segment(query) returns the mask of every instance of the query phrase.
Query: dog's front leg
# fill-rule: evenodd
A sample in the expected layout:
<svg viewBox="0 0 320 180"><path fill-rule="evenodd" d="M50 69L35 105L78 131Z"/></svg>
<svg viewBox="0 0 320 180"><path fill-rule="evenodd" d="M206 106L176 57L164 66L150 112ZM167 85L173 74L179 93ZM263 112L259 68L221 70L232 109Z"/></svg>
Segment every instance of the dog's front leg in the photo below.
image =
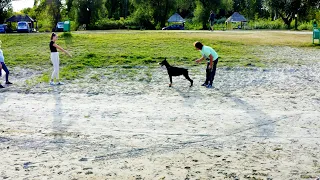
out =
<svg viewBox="0 0 320 180"><path fill-rule="evenodd" d="M169 87L173 86L172 85L172 76L169 75L170 82Z"/></svg>

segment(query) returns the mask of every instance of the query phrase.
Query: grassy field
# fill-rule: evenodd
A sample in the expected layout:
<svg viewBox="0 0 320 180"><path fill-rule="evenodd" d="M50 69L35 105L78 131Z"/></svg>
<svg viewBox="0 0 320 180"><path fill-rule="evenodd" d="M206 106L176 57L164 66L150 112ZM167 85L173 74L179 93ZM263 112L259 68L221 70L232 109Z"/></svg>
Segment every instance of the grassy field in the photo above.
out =
<svg viewBox="0 0 320 180"><path fill-rule="evenodd" d="M222 32L174 32L152 31L109 31L107 32L61 33L57 44L68 50L74 57L70 58L63 54L60 55L61 63L61 76L66 79L71 80L80 76L88 68L101 68L115 66L125 68L133 68L141 66L147 66L154 67L162 60L166 57L173 64L188 67L195 65L194 60L200 57L200 53L192 46L195 41L200 41L207 45L212 46L218 53L220 57L220 61L219 66L252 66L265 67L269 64L259 57L257 47L270 46L287 46L309 48L320 48L311 44L311 34L299 34L284 32L258 31L250 31L240 32L236 31ZM49 57L49 49L50 33L46 34L17 34L1 35L0 39L3 43L2 46L8 67L16 67L29 68L37 70L46 70L51 71L51 63ZM48 81L48 73L45 72L39 81Z"/></svg>

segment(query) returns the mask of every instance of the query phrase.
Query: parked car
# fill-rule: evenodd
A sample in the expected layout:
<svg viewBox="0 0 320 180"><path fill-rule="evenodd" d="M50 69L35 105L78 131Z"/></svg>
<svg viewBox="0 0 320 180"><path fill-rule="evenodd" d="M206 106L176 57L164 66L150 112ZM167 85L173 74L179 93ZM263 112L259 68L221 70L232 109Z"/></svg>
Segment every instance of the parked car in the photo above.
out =
<svg viewBox="0 0 320 180"><path fill-rule="evenodd" d="M58 22L56 26L55 32L56 31L62 31L60 32L64 31L64 22Z"/></svg>
<svg viewBox="0 0 320 180"><path fill-rule="evenodd" d="M6 33L8 29L7 25L5 24L0 24L0 33Z"/></svg>
<svg viewBox="0 0 320 180"><path fill-rule="evenodd" d="M173 25L172 25L162 28L162 30L184 30L184 26L176 24L175 24Z"/></svg>
<svg viewBox="0 0 320 180"><path fill-rule="evenodd" d="M23 21L19 21L21 22L18 22L17 28L17 32L20 33L21 32L25 32L30 33L32 30L29 25L28 22Z"/></svg>

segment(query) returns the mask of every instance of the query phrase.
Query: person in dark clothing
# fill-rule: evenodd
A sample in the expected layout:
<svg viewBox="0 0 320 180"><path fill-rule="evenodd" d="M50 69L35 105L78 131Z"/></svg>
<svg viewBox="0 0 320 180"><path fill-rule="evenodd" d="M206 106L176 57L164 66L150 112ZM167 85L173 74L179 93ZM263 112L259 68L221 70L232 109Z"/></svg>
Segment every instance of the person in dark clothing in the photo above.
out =
<svg viewBox="0 0 320 180"><path fill-rule="evenodd" d="M213 11L210 11L210 15L208 21L210 24L210 28L213 32L214 29L214 25L215 15L213 12Z"/></svg>
<svg viewBox="0 0 320 180"><path fill-rule="evenodd" d="M0 49L0 78L2 75L2 69L5 71L6 75L6 80L5 84L7 85L11 85L13 83L9 82L9 71L4 61L4 58L3 51ZM0 88L4 88L5 87L1 85L1 84L0 82ZM1 49L1 46L2 42L0 40L0 47Z"/></svg>

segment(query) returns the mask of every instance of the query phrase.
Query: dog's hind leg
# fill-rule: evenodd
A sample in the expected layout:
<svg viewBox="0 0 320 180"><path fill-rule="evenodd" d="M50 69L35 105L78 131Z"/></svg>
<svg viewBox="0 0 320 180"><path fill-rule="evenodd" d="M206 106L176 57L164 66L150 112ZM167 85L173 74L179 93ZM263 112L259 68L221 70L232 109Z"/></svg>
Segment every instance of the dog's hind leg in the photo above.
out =
<svg viewBox="0 0 320 180"><path fill-rule="evenodd" d="M191 82L190 88L192 85L193 87L193 80L189 77L188 72L187 70L184 74L183 72L184 77Z"/></svg>
<svg viewBox="0 0 320 180"><path fill-rule="evenodd" d="M169 75L170 82L169 87L173 86L172 85L172 76Z"/></svg>

